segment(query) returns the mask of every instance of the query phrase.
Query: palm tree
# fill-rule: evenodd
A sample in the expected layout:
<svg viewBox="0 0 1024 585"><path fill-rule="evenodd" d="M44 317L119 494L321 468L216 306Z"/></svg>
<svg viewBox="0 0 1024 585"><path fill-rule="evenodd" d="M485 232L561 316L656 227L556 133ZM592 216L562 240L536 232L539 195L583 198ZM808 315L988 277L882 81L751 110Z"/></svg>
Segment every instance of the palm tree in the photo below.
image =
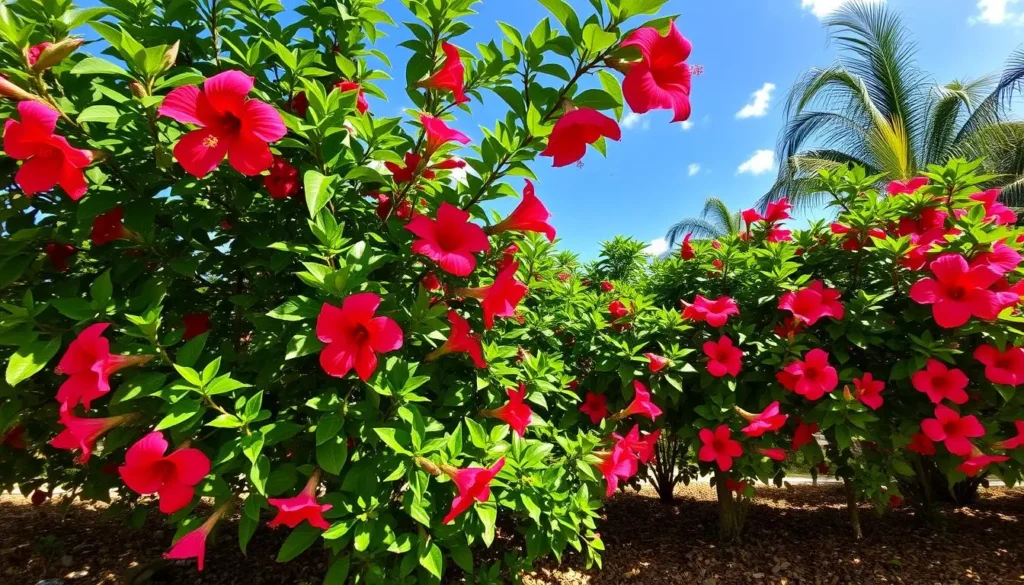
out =
<svg viewBox="0 0 1024 585"><path fill-rule="evenodd" d="M742 230L740 213L731 211L725 203L716 197L708 197L705 202L703 209L699 217L684 219L671 226L666 235L670 249L674 248L676 243L688 234L699 239L712 239L732 235L736 235Z"/></svg>
<svg viewBox="0 0 1024 585"><path fill-rule="evenodd" d="M884 173L888 179L908 180L931 164L945 164L949 159L986 157L986 171L1010 180L1003 198L1024 200L1024 123L1008 120L1010 101L1024 79L1024 50L1013 53L1001 78L988 77L939 85L932 83L915 63L916 46L898 15L882 4L858 2L840 10L826 22L841 50L837 63L825 69L814 68L803 75L791 89L786 109L787 123L779 140L778 155L782 163L776 184L761 198L760 205L786 197L803 208L819 204L823 195L816 187L817 171L851 163L862 165L872 173Z"/></svg>

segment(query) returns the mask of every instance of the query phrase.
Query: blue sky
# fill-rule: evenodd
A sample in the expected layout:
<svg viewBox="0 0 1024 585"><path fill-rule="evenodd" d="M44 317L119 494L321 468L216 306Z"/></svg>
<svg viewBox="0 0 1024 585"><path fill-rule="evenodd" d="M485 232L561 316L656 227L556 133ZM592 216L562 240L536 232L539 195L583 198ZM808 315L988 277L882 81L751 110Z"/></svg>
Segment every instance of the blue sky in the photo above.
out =
<svg viewBox="0 0 1024 585"><path fill-rule="evenodd" d="M533 165L539 179L537 193L552 213L562 246L579 254L584 261L596 257L601 242L621 233L649 243L660 238L675 220L699 214L706 196L718 196L735 209L749 207L771 184L776 169L769 151L773 150L783 121L782 101L790 85L806 68L829 65L837 55L820 20L846 0L669 0L664 13L680 15L678 26L695 46L690 62L704 66L704 73L694 81L691 125L670 124L671 114L665 110L623 120L623 140L609 144L607 160L594 150L585 157L583 167L550 168L546 158ZM973 78L1000 70L1007 56L1024 40L1024 5L997 0L887 0L891 7L901 12L919 45L918 63L938 81ZM468 19L473 29L458 42L465 47L502 35L495 21L501 20L527 32L547 13L536 0L483 0L478 15ZM455 126L478 137L477 124L491 124L504 105L495 95L484 94L485 104L473 104L472 118L461 112ZM384 7L399 20L406 20L399 0L387 0ZM582 15L592 10L587 0L569 0ZM402 29L380 43L386 46L408 36ZM383 85L392 100L403 94L397 85ZM408 51L385 49L403 57L392 61L400 68ZM393 77L403 79L400 70Z"/></svg>
<svg viewBox="0 0 1024 585"><path fill-rule="evenodd" d="M672 222L699 214L705 197L717 196L734 209L748 208L771 184L776 172L772 152L783 123L782 102L790 85L808 68L832 64L837 48L827 43L827 32L820 19L850 0L669 0L662 13L680 15L676 25L695 47L690 62L704 66L704 73L693 81L693 114L688 125L670 124L671 114L665 110L623 119L623 140L609 143L607 160L594 150L585 157L583 167L551 168L547 158L533 164L539 179L536 192L552 213L562 247L578 253L584 261L596 258L601 242L621 233L656 245ZM1024 40L1024 0L878 0L901 12L919 47L918 64L940 82L973 78L999 71L1008 55ZM473 28L455 43L472 51L474 44L503 36L496 21L504 21L527 33L548 13L536 0L482 0L478 14L467 19ZM389 104L371 97L371 111L390 117L409 104L399 83L409 51L395 45L410 36L405 28L384 28L389 37L378 40L378 47L388 53L396 69L390 73L396 81L379 83L392 100ZM506 106L496 95L485 92L483 105L474 100L472 116L460 111L453 126L478 139L481 135L478 128L504 116ZM386 0L382 7L398 22L412 19L399 0ZM568 0L582 15L593 11L587 0ZM499 212L511 209L515 201L499 203ZM300 0L283 0L286 7L293 8ZM511 181L518 191L523 181L516 177ZM83 5L95 5L95 0L79 0Z"/></svg>

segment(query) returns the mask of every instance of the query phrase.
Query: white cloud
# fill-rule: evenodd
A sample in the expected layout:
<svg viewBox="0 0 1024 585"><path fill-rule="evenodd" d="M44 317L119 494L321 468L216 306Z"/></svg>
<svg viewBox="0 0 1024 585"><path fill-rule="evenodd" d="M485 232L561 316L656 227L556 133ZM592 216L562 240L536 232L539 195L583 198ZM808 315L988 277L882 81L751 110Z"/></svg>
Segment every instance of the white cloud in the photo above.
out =
<svg viewBox="0 0 1024 585"><path fill-rule="evenodd" d="M688 166L688 175L692 177L698 174L701 170L701 164L693 163Z"/></svg>
<svg viewBox="0 0 1024 585"><path fill-rule="evenodd" d="M650 242L650 244L641 251L645 254L653 256L658 256L666 252L669 248L667 240L664 238L656 238Z"/></svg>
<svg viewBox="0 0 1024 585"><path fill-rule="evenodd" d="M736 115L736 119L744 119L754 117L764 117L767 113L771 98L772 93L776 88L775 84L771 83L765 83L761 88L752 94L753 101L745 105Z"/></svg>
<svg viewBox="0 0 1024 585"><path fill-rule="evenodd" d="M774 151L763 149L755 152L752 157L739 166L737 172L739 174L748 173L754 175L760 175L771 171L775 166Z"/></svg>
<svg viewBox="0 0 1024 585"><path fill-rule="evenodd" d="M1022 0L978 0L977 5L978 11L978 15L969 19L970 24L974 24L979 22L987 24L998 25L1006 23L1015 23L1019 24L1024 22L1024 14L1013 12L1010 7L1019 3Z"/></svg>
<svg viewBox="0 0 1024 585"><path fill-rule="evenodd" d="M687 120L680 123L680 127L683 132L689 131L690 130L694 127L694 123L691 121Z"/></svg>
<svg viewBox="0 0 1024 585"><path fill-rule="evenodd" d="M845 5L855 0L801 0L801 7L805 9L809 9L817 18L825 18ZM866 0L875 3L884 3L886 0Z"/></svg>
<svg viewBox="0 0 1024 585"><path fill-rule="evenodd" d="M650 128L650 120L644 116L631 112L622 119L622 126L627 129L632 129L639 126L640 130L646 130Z"/></svg>

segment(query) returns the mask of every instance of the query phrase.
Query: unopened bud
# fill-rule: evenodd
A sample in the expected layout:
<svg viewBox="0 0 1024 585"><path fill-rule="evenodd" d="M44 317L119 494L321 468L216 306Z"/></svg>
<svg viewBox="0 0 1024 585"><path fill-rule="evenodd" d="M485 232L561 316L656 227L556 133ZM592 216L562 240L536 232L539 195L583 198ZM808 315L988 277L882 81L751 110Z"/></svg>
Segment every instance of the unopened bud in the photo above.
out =
<svg viewBox="0 0 1024 585"><path fill-rule="evenodd" d="M165 52L161 61L161 73L168 70L175 66L179 50L180 41L175 41Z"/></svg>
<svg viewBox="0 0 1024 585"><path fill-rule="evenodd" d="M128 86L130 91L133 96L140 98L146 97L148 93L146 89L142 84L137 81L131 81Z"/></svg>
<svg viewBox="0 0 1024 585"><path fill-rule="evenodd" d="M84 42L83 38L68 37L58 42L51 44L43 49L35 63L32 66L32 72L39 73L59 64L81 46Z"/></svg>
<svg viewBox="0 0 1024 585"><path fill-rule="evenodd" d="M849 385L844 385L843 392L843 399L847 402L852 402L854 399L853 395L851 392Z"/></svg>
<svg viewBox="0 0 1024 585"><path fill-rule="evenodd" d="M17 101L23 101L32 100L36 98L30 93L1 75L0 76L0 96L2 96Z"/></svg>
<svg viewBox="0 0 1024 585"><path fill-rule="evenodd" d="M609 56L604 61L607 66L618 71L623 74L627 74L631 68L633 63L621 58Z"/></svg>

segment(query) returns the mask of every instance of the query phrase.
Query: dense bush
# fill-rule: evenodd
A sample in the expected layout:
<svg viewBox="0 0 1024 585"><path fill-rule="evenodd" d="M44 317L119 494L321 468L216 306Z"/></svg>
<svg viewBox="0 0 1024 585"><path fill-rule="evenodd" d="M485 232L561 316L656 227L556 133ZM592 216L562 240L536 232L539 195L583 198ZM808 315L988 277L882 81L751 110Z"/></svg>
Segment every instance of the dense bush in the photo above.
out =
<svg viewBox="0 0 1024 585"><path fill-rule="evenodd" d="M603 546L594 521L606 489L595 466L635 464L658 435L612 453L598 427L580 428L574 369L551 337L562 269L551 252L552 229L528 165L538 154L564 167L619 136L618 118L626 101L634 112L671 108L675 121L689 117L689 45L669 19L650 20L665 0L607 0L582 20L563 0L541 0L552 14L526 35L505 24L500 42L457 48L476 0L407 0L407 116L389 118L376 113L390 55L372 47L393 19L373 0L307 1L284 19L277 0L138 3L108 0L99 8L75 9L69 0L20 0L0 5L3 137L2 343L13 348L0 394L0 488L45 496L58 488L78 496L128 508L135 523L160 512L177 528L168 558L203 557L207 538L226 514L240 512L238 540L242 550L266 521L292 529L277 558L286 562L318 541L330 553L329 583L435 582L460 568L481 583L506 579L545 555L577 550L593 563ZM510 109L474 143L458 129L472 104L498 96ZM522 193L520 205L506 218L489 218L482 204ZM83 27L91 40L70 35ZM196 509L203 497L213 513Z"/></svg>

